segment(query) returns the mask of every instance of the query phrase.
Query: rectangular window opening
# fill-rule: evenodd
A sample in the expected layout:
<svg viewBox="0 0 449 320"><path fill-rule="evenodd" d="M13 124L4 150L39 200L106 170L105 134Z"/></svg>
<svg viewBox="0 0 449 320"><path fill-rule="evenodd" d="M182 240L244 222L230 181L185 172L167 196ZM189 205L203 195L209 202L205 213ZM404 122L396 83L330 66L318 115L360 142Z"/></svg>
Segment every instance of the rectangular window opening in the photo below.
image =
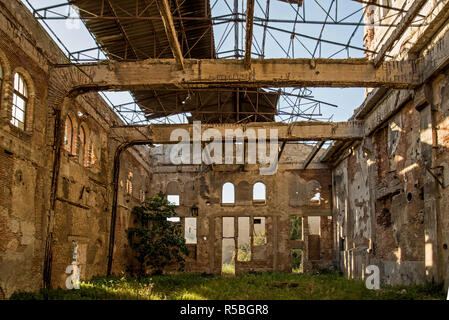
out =
<svg viewBox="0 0 449 320"><path fill-rule="evenodd" d="M180 196L178 195L167 195L167 201L171 203L172 205L179 206L180 204Z"/></svg>
<svg viewBox="0 0 449 320"><path fill-rule="evenodd" d="M302 227L302 217L296 216L290 216L290 240L303 240Z"/></svg>
<svg viewBox="0 0 449 320"><path fill-rule="evenodd" d="M238 245L237 260L241 262L246 262L251 261L251 250L250 227L250 217L238 217Z"/></svg>
<svg viewBox="0 0 449 320"><path fill-rule="evenodd" d="M309 235L320 235L320 225L321 217L317 216L309 216L308 219L308 225Z"/></svg>
<svg viewBox="0 0 449 320"><path fill-rule="evenodd" d="M197 219L195 218L188 217L186 218L185 219L185 236L186 244L197 244Z"/></svg>
<svg viewBox="0 0 449 320"><path fill-rule="evenodd" d="M255 246L259 246L264 245L267 243L266 232L266 218L264 217L254 217L253 222L253 245Z"/></svg>
<svg viewBox="0 0 449 320"><path fill-rule="evenodd" d="M301 249L291 249L291 253L292 269L292 273L302 273L303 271L303 250Z"/></svg>

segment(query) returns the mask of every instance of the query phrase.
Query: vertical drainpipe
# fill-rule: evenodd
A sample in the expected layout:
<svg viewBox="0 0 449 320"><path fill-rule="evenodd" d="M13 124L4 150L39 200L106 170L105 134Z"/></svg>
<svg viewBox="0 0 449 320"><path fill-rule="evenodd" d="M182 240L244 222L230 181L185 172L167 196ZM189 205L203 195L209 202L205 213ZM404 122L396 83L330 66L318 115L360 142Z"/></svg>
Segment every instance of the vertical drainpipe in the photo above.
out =
<svg viewBox="0 0 449 320"><path fill-rule="evenodd" d="M112 187L113 187L113 192L111 213L110 232L108 253L107 270L107 276L111 276L112 263L115 235L116 217L117 209L118 187L120 168L120 158L122 151L126 149L127 144L121 144L116 150L114 156Z"/></svg>
<svg viewBox="0 0 449 320"><path fill-rule="evenodd" d="M51 284L51 280L53 253L53 247L52 249L53 242L54 230L56 214L55 210L60 168L61 152L64 135L64 120L68 110L68 106L71 101L71 97L65 97L60 109L56 108L54 110L55 115L54 136L54 141L53 145L54 155L52 167L52 176L50 192L50 202L49 213L47 214L46 229L46 235L44 251L43 272L43 288L50 288Z"/></svg>

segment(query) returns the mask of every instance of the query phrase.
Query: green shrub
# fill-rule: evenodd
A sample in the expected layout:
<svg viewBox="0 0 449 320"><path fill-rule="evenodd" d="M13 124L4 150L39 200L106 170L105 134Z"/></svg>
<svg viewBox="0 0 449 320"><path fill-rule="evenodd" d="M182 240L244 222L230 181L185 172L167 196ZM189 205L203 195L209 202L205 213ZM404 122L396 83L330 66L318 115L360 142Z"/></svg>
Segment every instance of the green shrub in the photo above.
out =
<svg viewBox="0 0 449 320"><path fill-rule="evenodd" d="M160 192L152 198L143 202L141 206L137 206L133 208L132 213L135 218L135 227L127 229L128 239L131 247L135 253L139 266L138 275L143 276L148 268L155 274L162 274L164 267L177 264L180 270L184 269L185 256L189 254L182 232L181 224L169 221L166 218L176 217L175 206L166 201L164 193Z"/></svg>

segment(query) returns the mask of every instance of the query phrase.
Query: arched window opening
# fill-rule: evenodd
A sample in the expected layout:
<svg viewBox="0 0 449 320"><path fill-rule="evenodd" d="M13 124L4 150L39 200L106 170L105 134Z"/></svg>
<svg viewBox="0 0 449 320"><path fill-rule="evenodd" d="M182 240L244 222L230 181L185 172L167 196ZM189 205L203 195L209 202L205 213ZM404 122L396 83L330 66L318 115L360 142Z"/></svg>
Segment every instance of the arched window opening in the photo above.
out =
<svg viewBox="0 0 449 320"><path fill-rule="evenodd" d="M321 203L323 199L321 196L321 186L319 182L315 180L312 180L307 183L306 187L308 195L309 201L309 205L317 206L321 205Z"/></svg>
<svg viewBox="0 0 449 320"><path fill-rule="evenodd" d="M67 116L65 122L65 127L64 142L64 146L67 152L71 153L73 152L73 124L72 120L70 116Z"/></svg>
<svg viewBox="0 0 449 320"><path fill-rule="evenodd" d="M25 131L25 119L26 111L28 100L28 89L25 81L22 75L15 73L14 78L14 86L13 97L12 114L11 123L15 126Z"/></svg>
<svg viewBox="0 0 449 320"><path fill-rule="evenodd" d="M265 203L266 199L266 189L265 184L261 183L262 182L258 182L254 184L253 189L253 200L254 202Z"/></svg>
<svg viewBox="0 0 449 320"><path fill-rule="evenodd" d="M319 192L317 192L310 200L311 203L320 204L321 200L321 193Z"/></svg>
<svg viewBox="0 0 449 320"><path fill-rule="evenodd" d="M90 164L90 146L89 131L84 122L80 127L79 130L79 158L81 162L84 167L88 167Z"/></svg>
<svg viewBox="0 0 449 320"><path fill-rule="evenodd" d="M83 125L79 129L79 153L78 151L79 157L80 159L84 159L84 153L86 141L86 133Z"/></svg>
<svg viewBox="0 0 449 320"><path fill-rule="evenodd" d="M97 161L97 159L94 152L94 147L95 147L93 139L91 139L90 144L88 160L87 166L94 166Z"/></svg>
<svg viewBox="0 0 449 320"><path fill-rule="evenodd" d="M222 203L225 204L234 204L235 202L235 193L234 186L232 183L228 182L224 184L222 190Z"/></svg>
<svg viewBox="0 0 449 320"><path fill-rule="evenodd" d="M130 171L128 174L126 182L126 192L128 195L132 195L133 187L132 181L133 175L134 174Z"/></svg>
<svg viewBox="0 0 449 320"><path fill-rule="evenodd" d="M180 204L180 195L178 183L175 181L170 181L167 185L166 191L167 195L167 201L171 203L172 205L179 206Z"/></svg>

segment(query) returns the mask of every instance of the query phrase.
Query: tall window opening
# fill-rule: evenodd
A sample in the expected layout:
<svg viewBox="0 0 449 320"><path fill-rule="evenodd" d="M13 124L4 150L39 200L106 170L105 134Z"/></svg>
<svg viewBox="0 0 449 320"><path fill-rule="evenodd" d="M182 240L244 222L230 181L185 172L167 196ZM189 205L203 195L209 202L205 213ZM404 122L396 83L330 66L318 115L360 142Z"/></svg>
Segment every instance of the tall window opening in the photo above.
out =
<svg viewBox="0 0 449 320"><path fill-rule="evenodd" d="M222 188L222 203L225 204L234 204L235 202L235 193L234 186L232 183L228 182L224 184Z"/></svg>
<svg viewBox="0 0 449 320"><path fill-rule="evenodd" d="M185 236L186 244L197 244L197 220L196 218L186 217L185 220Z"/></svg>
<svg viewBox="0 0 449 320"><path fill-rule="evenodd" d="M167 185L166 191L167 197L167 201L171 203L172 205L179 206L180 204L180 195L178 183L175 181L170 181Z"/></svg>
<svg viewBox="0 0 449 320"><path fill-rule="evenodd" d="M89 130L85 123L83 123L79 128L79 158L81 162L84 167L88 167L90 164L90 147Z"/></svg>
<svg viewBox="0 0 449 320"><path fill-rule="evenodd" d="M134 174L130 171L128 174L126 182L126 192L128 195L132 195L133 187L132 181L133 175Z"/></svg>
<svg viewBox="0 0 449 320"><path fill-rule="evenodd" d="M70 153L72 153L73 147L73 124L72 120L70 116L67 116L65 122L65 126L64 145L65 149Z"/></svg>
<svg viewBox="0 0 449 320"><path fill-rule="evenodd" d="M253 245L255 246L259 246L267 244L266 231L266 218L264 217L254 217L253 220Z"/></svg>
<svg viewBox="0 0 449 320"><path fill-rule="evenodd" d="M82 161L84 158L84 153L86 141L86 133L84 127L85 126L80 126L79 131L79 150L78 155L79 153L79 157Z"/></svg>
<svg viewBox="0 0 449 320"><path fill-rule="evenodd" d="M266 189L265 184L261 183L262 182L258 182L254 184L253 189L253 201L256 202L260 202L264 203L266 200Z"/></svg>
<svg viewBox="0 0 449 320"><path fill-rule="evenodd" d="M28 100L28 89L25 81L22 75L15 73L14 78L13 102L12 109L12 114L11 123L15 126L25 131L25 119L26 111Z"/></svg>
<svg viewBox="0 0 449 320"><path fill-rule="evenodd" d="M251 261L251 247L250 224L250 217L238 217L238 241L237 260L242 262L246 262Z"/></svg>
<svg viewBox="0 0 449 320"><path fill-rule="evenodd" d="M221 251L222 257L222 273L225 274L231 274L231 275L235 274L235 222L234 217L222 217L222 253Z"/></svg>
<svg viewBox="0 0 449 320"><path fill-rule="evenodd" d="M317 216L309 216L308 219L308 223L309 235L320 235L320 227L321 217Z"/></svg>

